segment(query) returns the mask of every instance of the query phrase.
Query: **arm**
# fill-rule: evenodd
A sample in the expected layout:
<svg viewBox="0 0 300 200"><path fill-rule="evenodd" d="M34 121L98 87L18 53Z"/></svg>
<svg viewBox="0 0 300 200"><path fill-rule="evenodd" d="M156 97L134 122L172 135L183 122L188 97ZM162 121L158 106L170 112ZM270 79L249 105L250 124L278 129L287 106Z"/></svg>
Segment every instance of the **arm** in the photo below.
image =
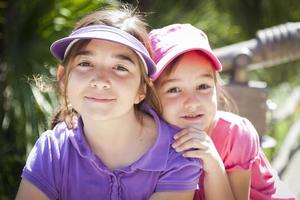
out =
<svg viewBox="0 0 300 200"><path fill-rule="evenodd" d="M227 165L229 166L230 170L227 172L232 191L236 199L246 200L250 199L251 182L252 182L251 178L256 178L256 176L251 177L253 164L255 163L259 156L260 147L259 146L259 138L257 132L251 122L245 118L240 118L234 122L231 122L231 128L227 130L227 134L230 134L229 142L230 140L230 150L227 157Z"/></svg>
<svg viewBox="0 0 300 200"><path fill-rule="evenodd" d="M35 186L25 179L22 179L20 185L15 199L18 200L48 200L48 197L40 190Z"/></svg>
<svg viewBox="0 0 300 200"><path fill-rule="evenodd" d="M194 191L185 191L183 192L157 192L153 194L150 198L150 200L175 200L173 199L180 200L192 200L194 195Z"/></svg>
<svg viewBox="0 0 300 200"><path fill-rule="evenodd" d="M228 175L231 187L234 195L236 199L243 200L248 200L250 196L250 180L251 170L247 170L237 169L228 173Z"/></svg>
<svg viewBox="0 0 300 200"><path fill-rule="evenodd" d="M175 135L176 142L172 145L178 152L182 152L187 151L183 155L190 158L197 158L202 159L203 163L203 167L205 175L204 182L205 195L206 199L230 199L234 199L228 178L222 160L219 155L210 137L204 132L196 128L188 128L181 131Z"/></svg>

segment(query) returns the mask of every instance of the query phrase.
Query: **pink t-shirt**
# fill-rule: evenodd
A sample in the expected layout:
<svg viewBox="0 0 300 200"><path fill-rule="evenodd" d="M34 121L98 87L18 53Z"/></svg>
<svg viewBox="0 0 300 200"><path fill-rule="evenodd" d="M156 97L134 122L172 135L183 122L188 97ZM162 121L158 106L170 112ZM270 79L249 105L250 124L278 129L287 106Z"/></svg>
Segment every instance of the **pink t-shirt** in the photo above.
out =
<svg viewBox="0 0 300 200"><path fill-rule="evenodd" d="M217 114L217 121L215 127L212 132L211 137L223 161L225 167L227 172L237 169L244 169L246 170L251 169L251 180L250 199L256 200L285 199L296 199L294 196L280 186L282 182L279 179L276 173L272 168L259 146L259 137L256 130L249 120L234 114L228 112L218 111ZM203 185L203 177L200 177L200 192ZM204 197L200 197L201 200Z"/></svg>

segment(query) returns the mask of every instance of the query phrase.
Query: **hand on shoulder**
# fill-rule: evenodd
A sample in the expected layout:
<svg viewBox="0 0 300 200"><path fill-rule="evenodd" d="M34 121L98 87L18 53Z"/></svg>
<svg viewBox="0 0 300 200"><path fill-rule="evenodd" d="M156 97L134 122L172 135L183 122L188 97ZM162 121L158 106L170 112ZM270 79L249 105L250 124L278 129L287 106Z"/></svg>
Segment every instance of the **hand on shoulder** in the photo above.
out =
<svg viewBox="0 0 300 200"><path fill-rule="evenodd" d="M207 133L196 128L192 127L188 128L186 128L177 133L174 137L175 141L172 146L177 152L182 152L184 157L193 158L198 158L202 160L203 162L203 167L205 172L207 173L215 171L217 169L224 169L224 166L221 157L220 157L218 152L215 147L213 142Z"/></svg>

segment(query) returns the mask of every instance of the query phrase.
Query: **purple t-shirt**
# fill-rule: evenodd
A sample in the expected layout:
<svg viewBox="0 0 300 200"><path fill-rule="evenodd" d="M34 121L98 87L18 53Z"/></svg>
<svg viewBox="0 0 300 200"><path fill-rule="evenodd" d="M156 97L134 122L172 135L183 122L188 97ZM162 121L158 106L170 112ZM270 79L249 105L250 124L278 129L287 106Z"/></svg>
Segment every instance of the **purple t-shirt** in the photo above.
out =
<svg viewBox="0 0 300 200"><path fill-rule="evenodd" d="M34 146L28 158L21 177L28 180L42 191L51 199L109 199L136 200L149 199L154 192L167 191L182 191L195 190L196 188L199 176L202 171L202 167L199 160L185 158L171 147L174 133L178 132L178 129L171 127L164 122L160 120L153 110L148 110L149 114L154 118L158 128L157 138L152 147L139 159L129 166L111 171L102 162L93 152L85 139L81 119L79 119L78 127L72 130L67 129L65 123L58 124L53 130L49 130L43 133Z"/></svg>

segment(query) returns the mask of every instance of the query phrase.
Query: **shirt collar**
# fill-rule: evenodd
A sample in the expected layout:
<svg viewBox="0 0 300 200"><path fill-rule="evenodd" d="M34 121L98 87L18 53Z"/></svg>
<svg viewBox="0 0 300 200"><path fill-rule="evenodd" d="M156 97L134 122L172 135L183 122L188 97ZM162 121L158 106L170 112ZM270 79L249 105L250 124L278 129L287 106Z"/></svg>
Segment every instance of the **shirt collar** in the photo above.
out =
<svg viewBox="0 0 300 200"><path fill-rule="evenodd" d="M171 145L173 141L173 136L172 138L173 133L180 131L177 127L172 127L161 120L154 110L147 105L143 106L144 111L151 115L155 121L157 129L157 135L156 139L154 143L146 153L139 159L133 163L129 166L118 170L127 171L131 171L137 169L148 171L161 171L167 168L168 157L171 150ZM71 137L71 141L74 147L80 155L85 158L95 160L95 156L87 142L84 135L83 130L83 123L81 118L79 116L78 123L78 127L71 130L73 137Z"/></svg>

